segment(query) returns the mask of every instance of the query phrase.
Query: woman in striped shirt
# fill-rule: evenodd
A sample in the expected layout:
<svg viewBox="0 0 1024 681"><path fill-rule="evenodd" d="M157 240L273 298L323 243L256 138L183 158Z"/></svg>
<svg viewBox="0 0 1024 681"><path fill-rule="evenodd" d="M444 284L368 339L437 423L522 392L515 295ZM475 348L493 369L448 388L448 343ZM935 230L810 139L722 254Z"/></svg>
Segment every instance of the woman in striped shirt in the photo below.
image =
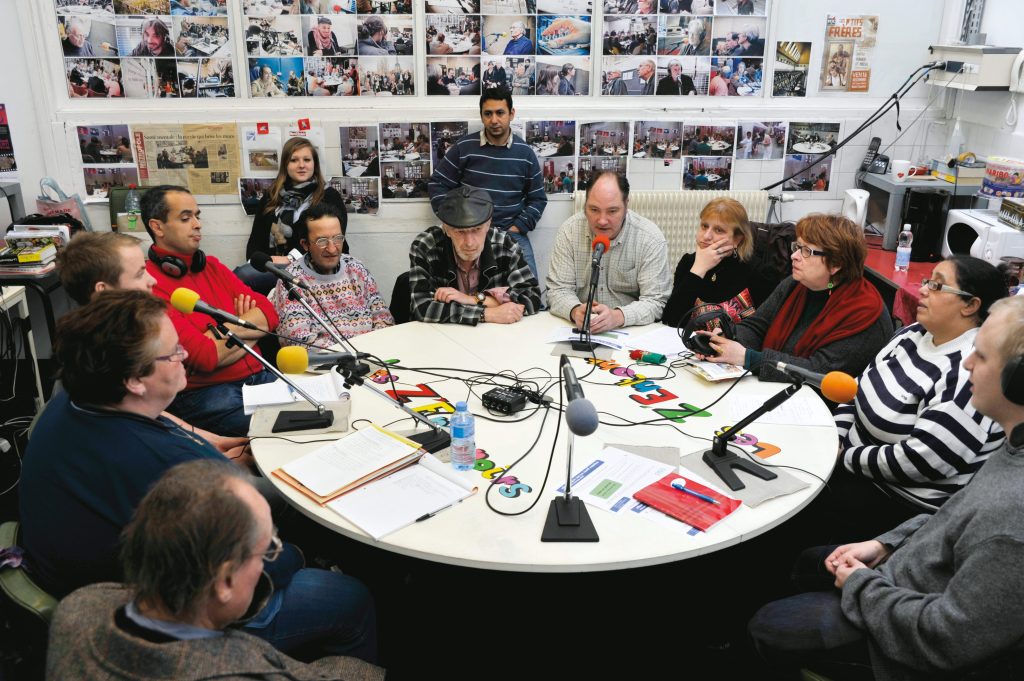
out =
<svg viewBox="0 0 1024 681"><path fill-rule="evenodd" d="M974 338L992 303L1008 293L1000 271L985 261L967 256L955 256L936 265L931 276L922 283L916 323L899 330L860 376L856 402L840 406L835 416L840 438L839 464L829 484L836 515L844 517L856 532L845 536L874 536L917 514L934 512L953 494L966 485L1004 438L999 426L970 406L972 386L962 362L973 349Z"/></svg>

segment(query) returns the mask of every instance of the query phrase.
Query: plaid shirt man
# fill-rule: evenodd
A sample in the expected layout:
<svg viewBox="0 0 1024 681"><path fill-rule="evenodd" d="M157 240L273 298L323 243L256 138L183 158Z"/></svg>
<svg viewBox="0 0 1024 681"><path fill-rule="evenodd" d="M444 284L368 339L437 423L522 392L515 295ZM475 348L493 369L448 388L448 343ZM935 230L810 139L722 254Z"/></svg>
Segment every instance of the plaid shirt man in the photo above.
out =
<svg viewBox="0 0 1024 681"><path fill-rule="evenodd" d="M475 325L483 320L484 306L453 302L443 303L434 299L434 292L441 287L458 288L458 270L451 241L440 226L432 226L417 236L410 249L411 316L414 320L426 322L455 323ZM492 227L488 232L479 263L479 291L508 286L508 295L511 301L524 306L524 315L534 314L540 309L541 299L539 286L520 249L508 234Z"/></svg>

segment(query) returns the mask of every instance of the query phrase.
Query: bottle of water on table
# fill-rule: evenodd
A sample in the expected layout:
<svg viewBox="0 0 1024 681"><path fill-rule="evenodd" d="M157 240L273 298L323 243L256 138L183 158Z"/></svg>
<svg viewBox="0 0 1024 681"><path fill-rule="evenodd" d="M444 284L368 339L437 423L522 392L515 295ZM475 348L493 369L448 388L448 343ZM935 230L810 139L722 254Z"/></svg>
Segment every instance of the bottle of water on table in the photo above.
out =
<svg viewBox="0 0 1024 681"><path fill-rule="evenodd" d="M475 423L474 416L468 409L466 401L458 401L456 407L456 411L453 415L450 422L451 436L451 463L456 470L469 470L475 462Z"/></svg>
<svg viewBox="0 0 1024 681"><path fill-rule="evenodd" d="M908 223L904 225L898 237L898 242L896 252L895 267L895 271L900 272L905 272L909 270L913 237L911 230L911 225Z"/></svg>

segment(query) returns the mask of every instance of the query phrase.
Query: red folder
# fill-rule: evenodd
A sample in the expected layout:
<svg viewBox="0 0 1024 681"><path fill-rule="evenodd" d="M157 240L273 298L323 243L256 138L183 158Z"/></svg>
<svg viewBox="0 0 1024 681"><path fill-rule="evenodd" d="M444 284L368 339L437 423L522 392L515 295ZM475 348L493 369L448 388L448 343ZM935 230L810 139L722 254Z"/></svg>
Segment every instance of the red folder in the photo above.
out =
<svg viewBox="0 0 1024 681"><path fill-rule="evenodd" d="M684 522L700 530L705 531L740 506L742 501L727 497L714 490L674 473L669 474L635 493L634 498L668 515ZM674 479L683 479L687 488L717 500L719 504L714 504L677 489L670 487Z"/></svg>

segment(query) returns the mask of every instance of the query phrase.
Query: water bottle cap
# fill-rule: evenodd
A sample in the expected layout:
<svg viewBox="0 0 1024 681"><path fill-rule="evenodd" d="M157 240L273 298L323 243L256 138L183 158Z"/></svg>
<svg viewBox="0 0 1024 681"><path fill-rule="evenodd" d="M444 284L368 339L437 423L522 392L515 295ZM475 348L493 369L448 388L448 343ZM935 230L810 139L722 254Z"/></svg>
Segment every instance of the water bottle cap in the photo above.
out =
<svg viewBox="0 0 1024 681"><path fill-rule="evenodd" d="M136 189L136 184L132 183L130 184L129 185L129 189L133 189L132 190Z"/></svg>
<svg viewBox="0 0 1024 681"><path fill-rule="evenodd" d="M456 405L456 410L459 411L468 411L468 405L466 401L458 401Z"/></svg>

